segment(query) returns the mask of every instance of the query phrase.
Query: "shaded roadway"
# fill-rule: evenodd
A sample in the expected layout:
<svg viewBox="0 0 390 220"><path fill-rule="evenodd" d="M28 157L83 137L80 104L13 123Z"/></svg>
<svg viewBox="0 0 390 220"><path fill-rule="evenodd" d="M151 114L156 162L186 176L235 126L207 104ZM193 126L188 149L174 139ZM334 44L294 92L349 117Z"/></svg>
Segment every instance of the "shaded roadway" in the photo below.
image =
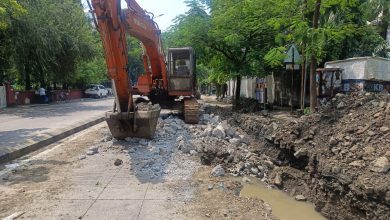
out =
<svg viewBox="0 0 390 220"><path fill-rule="evenodd" d="M87 99L74 102L46 105L26 106L24 107L8 108L0 110L0 153L10 149L33 141L43 136L52 134L52 133L72 126L82 121L88 120L90 118L101 116L103 117L105 112L111 109L113 104L113 98L108 98L104 99Z"/></svg>

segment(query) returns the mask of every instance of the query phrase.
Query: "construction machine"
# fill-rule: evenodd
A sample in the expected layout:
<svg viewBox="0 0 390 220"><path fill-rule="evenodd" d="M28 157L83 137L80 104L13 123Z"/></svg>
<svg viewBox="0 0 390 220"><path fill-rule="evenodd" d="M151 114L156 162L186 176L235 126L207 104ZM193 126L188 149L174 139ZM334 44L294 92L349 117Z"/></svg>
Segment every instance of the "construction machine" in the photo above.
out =
<svg viewBox="0 0 390 220"><path fill-rule="evenodd" d="M184 118L187 123L198 123L199 105L195 97L196 93L195 56L194 51L191 47L183 48L170 48L166 57L162 46L161 31L153 19L154 15L141 8L135 0L126 0L127 7L122 9L120 0L92 0L89 4L96 27L100 34L104 49L108 75L111 79L115 96L115 103L112 111L106 113L106 120L113 137L120 139L128 137L153 138L155 132L161 108L138 109L133 98L135 94L146 96L154 103L172 103L180 97L183 108ZM137 84L132 87L129 71L128 49L126 42L126 34L130 34L141 42L144 52L142 57L145 73L138 77Z"/></svg>

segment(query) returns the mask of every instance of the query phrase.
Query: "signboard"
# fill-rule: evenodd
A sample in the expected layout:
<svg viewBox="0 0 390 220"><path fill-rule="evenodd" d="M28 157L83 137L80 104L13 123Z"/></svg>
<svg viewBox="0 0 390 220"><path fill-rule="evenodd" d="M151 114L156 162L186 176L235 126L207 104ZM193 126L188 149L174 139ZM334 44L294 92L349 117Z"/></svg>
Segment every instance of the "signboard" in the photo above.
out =
<svg viewBox="0 0 390 220"><path fill-rule="evenodd" d="M301 57L298 50L295 45L292 45L289 49L287 53L287 56L285 60L284 58L284 62L286 66L287 71L288 70L292 70L293 66L293 62L294 64L294 70L298 70L300 69Z"/></svg>

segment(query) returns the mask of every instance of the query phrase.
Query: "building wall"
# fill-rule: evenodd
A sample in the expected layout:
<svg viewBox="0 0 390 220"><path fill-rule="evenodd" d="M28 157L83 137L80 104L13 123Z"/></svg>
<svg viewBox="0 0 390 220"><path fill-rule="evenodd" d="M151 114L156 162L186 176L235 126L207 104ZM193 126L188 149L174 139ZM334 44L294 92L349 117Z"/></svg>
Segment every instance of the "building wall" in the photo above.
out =
<svg viewBox="0 0 390 220"><path fill-rule="evenodd" d="M338 61L327 62L325 65L325 68L339 68L343 69L342 79L346 80L351 80L349 79L358 80L370 80L374 79L377 80L390 81L390 60L382 58L372 57L364 57L360 58L354 58Z"/></svg>
<svg viewBox="0 0 390 220"><path fill-rule="evenodd" d="M240 95L241 97L252 98L256 98L255 90L256 86L256 78L254 77L242 77L241 84L241 90ZM235 91L236 85L236 80L231 80L227 83L228 85L228 96L233 96Z"/></svg>
<svg viewBox="0 0 390 220"><path fill-rule="evenodd" d="M353 58L345 60L339 61L334 61L326 63L325 66L327 68L339 68L343 69L342 80L342 91L347 92L352 92L361 91L380 92L384 90L390 91L390 60L382 58L372 57L363 57L361 58Z"/></svg>
<svg viewBox="0 0 390 220"><path fill-rule="evenodd" d="M39 95L36 94L36 91L32 90L30 91L15 91L16 103L18 105L39 104L41 101ZM49 96L49 101L54 102L55 102L60 100L60 95L63 91L65 93L69 93L69 94L67 98L70 100L75 99L80 99L84 97L84 91L79 89L73 89L69 91L67 90L57 90L49 92L47 92L48 98Z"/></svg>
<svg viewBox="0 0 390 220"><path fill-rule="evenodd" d="M267 76L266 77L266 83L267 93L267 97L268 103L274 103L275 101L275 82L274 77L273 75L269 75Z"/></svg>

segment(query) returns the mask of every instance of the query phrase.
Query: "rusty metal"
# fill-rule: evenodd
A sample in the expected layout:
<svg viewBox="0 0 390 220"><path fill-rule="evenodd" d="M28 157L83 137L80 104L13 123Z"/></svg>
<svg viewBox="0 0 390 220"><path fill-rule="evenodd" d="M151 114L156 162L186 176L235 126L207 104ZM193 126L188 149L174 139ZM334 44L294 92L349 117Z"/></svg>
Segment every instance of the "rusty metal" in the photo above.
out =
<svg viewBox="0 0 390 220"><path fill-rule="evenodd" d="M145 138L149 139L153 138L155 133L158 120L160 114L161 108L155 110L149 111L139 111L127 113L109 112L106 113L106 121L111 132L114 138L119 139L119 140L124 139L128 137L132 137Z"/></svg>
<svg viewBox="0 0 390 220"><path fill-rule="evenodd" d="M199 120L199 110L200 106L196 99L197 98L189 98L184 100L184 118L186 123L191 124L198 124Z"/></svg>
<svg viewBox="0 0 390 220"><path fill-rule="evenodd" d="M170 89L174 91L192 91L193 81L192 76L170 76Z"/></svg>
<svg viewBox="0 0 390 220"><path fill-rule="evenodd" d="M318 70L317 68L317 94L319 98L329 98L334 97L337 93L341 91L342 85L342 74L343 70L339 68L327 68L323 69L319 68Z"/></svg>

